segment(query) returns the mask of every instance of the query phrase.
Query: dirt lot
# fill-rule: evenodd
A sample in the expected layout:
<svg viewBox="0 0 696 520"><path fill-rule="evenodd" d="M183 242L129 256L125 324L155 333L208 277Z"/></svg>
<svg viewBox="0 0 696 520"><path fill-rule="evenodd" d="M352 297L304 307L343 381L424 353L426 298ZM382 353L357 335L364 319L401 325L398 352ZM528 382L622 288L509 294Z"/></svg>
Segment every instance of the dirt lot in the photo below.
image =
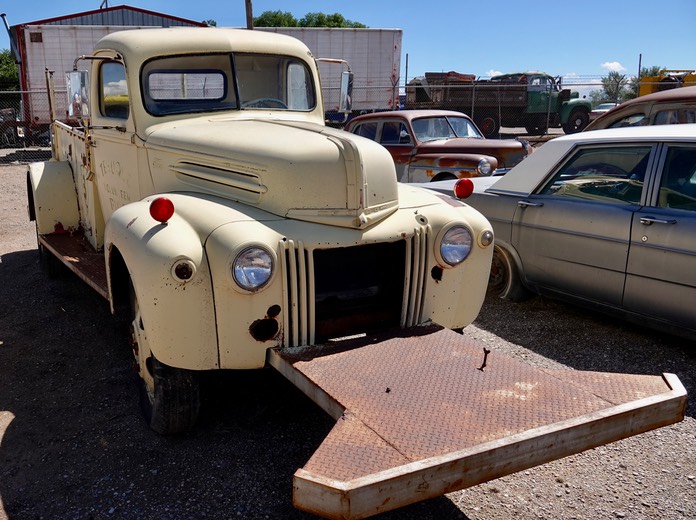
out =
<svg viewBox="0 0 696 520"><path fill-rule="evenodd" d="M136 390L136 377L124 339L114 330L106 302L75 278L49 279L40 269L32 223L26 219L24 166L8 164L0 166L0 424L0 520L140 518L165 519L213 519L314 518L291 507L292 473L304 464L332 427L332 420L274 372L217 375L206 380L204 414L195 433L168 439L152 433L141 420ZM684 422L378 517L385 519L627 519L696 519L696 409L692 402ZM696 391L696 345L688 341L653 332L538 297L521 305L488 300L478 320L464 332L486 341L492 349L503 351L540 366L566 366L572 369L653 374L675 372L692 396Z"/></svg>

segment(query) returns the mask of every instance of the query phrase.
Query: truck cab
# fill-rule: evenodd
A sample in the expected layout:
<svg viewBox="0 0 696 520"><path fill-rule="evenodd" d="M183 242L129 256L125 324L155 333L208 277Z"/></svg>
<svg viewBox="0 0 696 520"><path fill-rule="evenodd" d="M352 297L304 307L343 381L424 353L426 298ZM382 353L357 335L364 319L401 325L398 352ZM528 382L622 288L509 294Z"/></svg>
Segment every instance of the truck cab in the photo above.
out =
<svg viewBox="0 0 696 520"><path fill-rule="evenodd" d="M270 348L311 345L376 330L411 327L433 322L452 328L465 326L474 319L483 303L494 238L487 220L466 204L398 183L390 153L371 140L326 127L316 59L301 41L286 36L254 31L208 28L174 28L115 32L102 39L91 56L78 57L69 82L69 122L54 122L53 160L30 165L28 176L31 217L36 220L40 251L67 265L108 300L114 313L126 314L131 330L133 351L143 384L145 417L156 432L173 433L193 428L198 411L197 374L205 370L263 368Z"/></svg>

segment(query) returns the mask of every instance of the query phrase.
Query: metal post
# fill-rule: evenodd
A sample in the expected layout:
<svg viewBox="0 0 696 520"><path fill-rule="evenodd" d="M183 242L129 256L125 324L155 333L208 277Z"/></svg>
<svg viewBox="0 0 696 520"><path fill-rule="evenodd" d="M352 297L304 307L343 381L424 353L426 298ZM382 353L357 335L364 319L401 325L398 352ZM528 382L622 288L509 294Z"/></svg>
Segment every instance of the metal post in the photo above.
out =
<svg viewBox="0 0 696 520"><path fill-rule="evenodd" d="M246 15L247 29L251 30L254 28L253 25L253 15L252 0L245 0L246 10Z"/></svg>

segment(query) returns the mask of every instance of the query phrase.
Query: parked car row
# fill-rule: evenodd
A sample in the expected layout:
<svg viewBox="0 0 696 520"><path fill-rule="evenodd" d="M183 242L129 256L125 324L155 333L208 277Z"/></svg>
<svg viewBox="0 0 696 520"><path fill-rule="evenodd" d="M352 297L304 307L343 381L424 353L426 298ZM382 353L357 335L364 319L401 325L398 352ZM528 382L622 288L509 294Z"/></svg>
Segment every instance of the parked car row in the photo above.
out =
<svg viewBox="0 0 696 520"><path fill-rule="evenodd" d="M495 234L495 249L488 289L509 300L520 300L532 294L544 294L625 317L675 333L696 337L696 232L696 124L685 124L612 129L564 136L549 141L504 176L433 183L424 186L450 195L455 187L463 196L473 191L466 201L490 220Z"/></svg>

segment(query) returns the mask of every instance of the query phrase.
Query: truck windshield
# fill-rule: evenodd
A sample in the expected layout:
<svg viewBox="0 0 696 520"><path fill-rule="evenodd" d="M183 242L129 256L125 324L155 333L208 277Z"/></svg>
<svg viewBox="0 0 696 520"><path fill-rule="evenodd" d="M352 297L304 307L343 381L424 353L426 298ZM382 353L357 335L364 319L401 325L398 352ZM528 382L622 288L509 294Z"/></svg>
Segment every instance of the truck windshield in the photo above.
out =
<svg viewBox="0 0 696 520"><path fill-rule="evenodd" d="M305 64L296 58L276 55L242 54L208 54L170 57L152 60L145 64L141 78L144 104L150 114L162 115L242 109L262 109L308 111L316 106L316 98L311 73Z"/></svg>

